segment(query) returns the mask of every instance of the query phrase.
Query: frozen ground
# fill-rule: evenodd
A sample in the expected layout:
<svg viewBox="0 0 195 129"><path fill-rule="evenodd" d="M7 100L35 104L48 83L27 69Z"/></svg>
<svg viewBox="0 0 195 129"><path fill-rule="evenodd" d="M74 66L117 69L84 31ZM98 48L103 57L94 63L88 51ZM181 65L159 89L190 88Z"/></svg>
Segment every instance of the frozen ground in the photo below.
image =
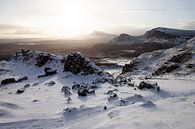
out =
<svg viewBox="0 0 195 129"><path fill-rule="evenodd" d="M68 86L71 88L74 82L81 82L89 83L98 76L94 75L83 76L79 75L73 75L69 73L60 72L56 75L40 79L35 78L38 74L42 73L42 69L36 69L32 66L29 66L25 64L11 64L7 62L1 62L1 68L8 69L13 72L2 73L0 77L1 80L7 77L14 76L29 76L28 80L20 83L16 83L3 86L0 87L0 129L77 129L143 129L147 128L154 129L194 129L195 127L195 80L194 76L178 77L168 76L158 77L150 81L156 81L161 88L160 92L153 90L144 90L134 89L135 87L125 85L117 87L109 83L99 84L95 94L84 97L79 97L76 92L71 90L72 94L70 96L72 100L70 103L67 103L68 96L65 96L61 91L62 86ZM119 98L108 102L108 96L107 91L116 89L115 94L117 94ZM20 94L16 94L17 89L21 88L26 84L30 84L30 87L26 89L24 93ZM106 71L116 75L121 72L121 69L106 69ZM132 79L135 84L139 84L140 81L143 81L142 77L136 76ZM50 81L54 81L56 83L52 86L44 85ZM71 112L65 112L66 107L67 108L71 109ZM125 100L126 104L121 104L121 100ZM38 82L37 86L32 85ZM103 109L106 105L107 109Z"/></svg>

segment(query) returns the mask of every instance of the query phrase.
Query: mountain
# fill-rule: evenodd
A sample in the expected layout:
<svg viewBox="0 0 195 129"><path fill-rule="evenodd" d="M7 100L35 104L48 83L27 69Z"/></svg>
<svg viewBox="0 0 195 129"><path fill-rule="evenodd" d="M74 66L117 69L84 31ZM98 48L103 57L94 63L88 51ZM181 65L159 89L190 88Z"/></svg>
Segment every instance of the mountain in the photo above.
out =
<svg viewBox="0 0 195 129"><path fill-rule="evenodd" d="M183 43L195 36L195 30L185 30L175 29L159 27L148 31L143 35L139 36L131 36L127 34L122 34L117 37L109 42L109 43L113 44L122 45L131 45L141 43L143 44L148 43L155 43L168 46L171 47L182 44Z"/></svg>
<svg viewBox="0 0 195 129"><path fill-rule="evenodd" d="M143 42L149 42L147 43L153 42L158 43L171 45L173 46L178 45L185 42L190 39L194 37L195 35L195 30L185 30L175 29L159 27L146 32L142 37L143 38L141 38Z"/></svg>
<svg viewBox="0 0 195 129"><path fill-rule="evenodd" d="M123 72L121 73L126 74L126 73L131 74L138 74L153 76L168 74L183 75L194 74L195 72L195 37L178 46L168 49L162 50L158 50L153 52L145 53L139 56L132 59L130 63L125 65L123 68Z"/></svg>
<svg viewBox="0 0 195 129"><path fill-rule="evenodd" d="M137 44L141 42L136 38L130 35L126 34L122 33L124 34L120 34L120 35L109 42L110 44L121 45L126 45Z"/></svg>

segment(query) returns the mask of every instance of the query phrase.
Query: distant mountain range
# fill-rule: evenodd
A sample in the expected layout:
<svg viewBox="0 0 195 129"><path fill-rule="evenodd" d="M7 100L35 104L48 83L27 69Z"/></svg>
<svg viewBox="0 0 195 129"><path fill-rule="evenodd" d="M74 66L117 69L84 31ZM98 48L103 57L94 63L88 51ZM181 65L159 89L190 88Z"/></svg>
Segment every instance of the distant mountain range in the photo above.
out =
<svg viewBox="0 0 195 129"><path fill-rule="evenodd" d="M171 46L179 45L179 44L183 43L192 38L195 36L195 30L185 30L175 29L159 27L148 31L143 35L139 36L133 36L126 34L121 34L117 37L110 41L109 42L110 44L125 45L129 45L141 43L158 43Z"/></svg>

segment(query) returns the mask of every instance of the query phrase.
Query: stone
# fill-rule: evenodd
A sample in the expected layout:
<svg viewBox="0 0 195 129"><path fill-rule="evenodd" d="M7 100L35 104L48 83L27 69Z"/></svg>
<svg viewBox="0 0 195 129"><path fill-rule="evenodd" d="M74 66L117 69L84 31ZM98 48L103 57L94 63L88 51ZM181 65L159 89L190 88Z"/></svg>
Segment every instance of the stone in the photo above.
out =
<svg viewBox="0 0 195 129"><path fill-rule="evenodd" d="M16 92L16 94L21 94L25 91L22 87L20 90L19 88Z"/></svg>
<svg viewBox="0 0 195 129"><path fill-rule="evenodd" d="M67 86L63 86L61 90L61 92L62 92L66 95L71 95L70 88Z"/></svg>
<svg viewBox="0 0 195 129"><path fill-rule="evenodd" d="M6 85L11 83L15 83L16 82L15 78L7 78L1 81L1 85Z"/></svg>
<svg viewBox="0 0 195 129"><path fill-rule="evenodd" d="M78 92L78 96L87 96L88 92L88 89L86 87L83 87L79 88Z"/></svg>
<svg viewBox="0 0 195 129"><path fill-rule="evenodd" d="M25 84L24 86L24 90L25 89L30 87L30 84Z"/></svg>
<svg viewBox="0 0 195 129"><path fill-rule="evenodd" d="M142 81L141 83L140 81L140 85L139 83L138 89L142 90L143 89L156 89L159 93L160 89L160 88L156 82L146 81Z"/></svg>

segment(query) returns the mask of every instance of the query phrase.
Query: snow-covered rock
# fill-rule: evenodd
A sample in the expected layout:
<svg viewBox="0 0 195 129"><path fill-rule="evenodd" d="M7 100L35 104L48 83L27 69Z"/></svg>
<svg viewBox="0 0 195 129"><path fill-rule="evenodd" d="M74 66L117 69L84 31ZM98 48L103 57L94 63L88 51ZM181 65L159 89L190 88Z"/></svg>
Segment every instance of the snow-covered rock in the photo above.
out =
<svg viewBox="0 0 195 129"><path fill-rule="evenodd" d="M151 42L163 44L167 45L174 46L181 44L194 37L195 35L195 30L183 30L167 28L159 27L146 32L142 37L143 38L141 38L144 43L149 43Z"/></svg>
<svg viewBox="0 0 195 129"><path fill-rule="evenodd" d="M192 38L192 39L183 44L180 45L176 47L165 50L160 50L148 53L143 54L131 60L132 61L128 64L124 65L122 72L122 73L126 73L135 74L135 73L140 74L149 75L147 74L154 75L161 75L167 73L183 74L187 74L194 73L194 64L195 64L194 60L195 52L194 54L195 48L195 38Z"/></svg>

